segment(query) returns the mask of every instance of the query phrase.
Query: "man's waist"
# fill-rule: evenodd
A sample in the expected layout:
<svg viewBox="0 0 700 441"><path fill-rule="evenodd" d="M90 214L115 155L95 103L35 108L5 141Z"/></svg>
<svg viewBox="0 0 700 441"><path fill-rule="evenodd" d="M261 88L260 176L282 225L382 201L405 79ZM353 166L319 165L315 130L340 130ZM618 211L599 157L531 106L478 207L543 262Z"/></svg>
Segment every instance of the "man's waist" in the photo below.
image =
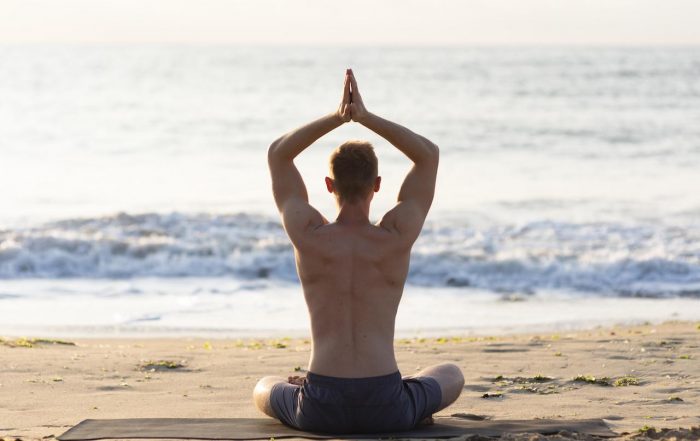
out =
<svg viewBox="0 0 700 441"><path fill-rule="evenodd" d="M368 354L364 354L361 356L349 356L348 352L342 353L325 353L315 350L309 366L309 371L322 376L337 378L355 379L380 377L389 375L395 373L399 370L396 362L393 353L385 351L376 353L372 355Z"/></svg>
<svg viewBox="0 0 700 441"><path fill-rule="evenodd" d="M309 384L314 384L330 386L346 387L367 386L383 385L394 382L401 381L401 373L397 370L388 374L375 376L361 377L342 377L319 374L312 372L308 372L306 377Z"/></svg>

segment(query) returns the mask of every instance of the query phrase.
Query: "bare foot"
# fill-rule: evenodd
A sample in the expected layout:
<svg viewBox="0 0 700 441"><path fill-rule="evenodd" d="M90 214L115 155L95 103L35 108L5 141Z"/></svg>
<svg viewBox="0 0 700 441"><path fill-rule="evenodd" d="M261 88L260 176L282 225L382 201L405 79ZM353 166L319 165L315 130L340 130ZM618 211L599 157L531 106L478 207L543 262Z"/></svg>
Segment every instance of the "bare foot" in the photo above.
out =
<svg viewBox="0 0 700 441"><path fill-rule="evenodd" d="M419 424L420 425L432 425L434 424L434 420L432 416L433 415L431 415L422 420Z"/></svg>
<svg viewBox="0 0 700 441"><path fill-rule="evenodd" d="M289 376L288 379L288 383L290 384L302 386L303 385L306 378L302 376Z"/></svg>

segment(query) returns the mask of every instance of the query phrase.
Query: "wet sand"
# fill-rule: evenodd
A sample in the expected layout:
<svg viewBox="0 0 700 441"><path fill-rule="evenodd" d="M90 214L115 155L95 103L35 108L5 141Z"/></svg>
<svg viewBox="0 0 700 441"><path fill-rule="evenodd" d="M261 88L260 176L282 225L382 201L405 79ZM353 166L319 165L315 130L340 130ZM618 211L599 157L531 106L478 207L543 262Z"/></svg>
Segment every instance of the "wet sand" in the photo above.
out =
<svg viewBox="0 0 700 441"><path fill-rule="evenodd" d="M466 413L491 419L578 418L603 418L615 432L640 439L639 430L645 427L676 429L700 426L700 323L667 323L658 325L605 328L558 334L530 334L490 337L450 337L396 340L396 354L402 374L412 373L431 364L450 361L462 367L467 383L459 400L438 415ZM52 439L85 418L176 417L263 417L252 405L251 392L258 378L267 375L304 375L311 345L307 339L254 339L232 340L176 339L78 339L65 342L43 342L4 337L0 345L0 438ZM685 430L674 435L698 439L697 435ZM537 439L543 437L520 435L508 439ZM649 431L649 438L660 436Z"/></svg>

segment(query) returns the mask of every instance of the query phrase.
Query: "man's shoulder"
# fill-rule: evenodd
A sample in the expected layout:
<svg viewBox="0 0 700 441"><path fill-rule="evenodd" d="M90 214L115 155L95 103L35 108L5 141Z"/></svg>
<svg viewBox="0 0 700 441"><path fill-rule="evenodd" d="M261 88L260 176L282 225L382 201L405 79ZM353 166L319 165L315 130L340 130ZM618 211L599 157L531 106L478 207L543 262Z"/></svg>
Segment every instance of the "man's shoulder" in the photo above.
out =
<svg viewBox="0 0 700 441"><path fill-rule="evenodd" d="M291 198L281 207L280 212L284 229L292 242L301 239L311 231L329 222L318 211L306 201L301 198Z"/></svg>
<svg viewBox="0 0 700 441"><path fill-rule="evenodd" d="M408 245L412 245L419 235L422 229L427 213L420 205L411 201L402 201L384 215L377 225L397 237L397 240Z"/></svg>

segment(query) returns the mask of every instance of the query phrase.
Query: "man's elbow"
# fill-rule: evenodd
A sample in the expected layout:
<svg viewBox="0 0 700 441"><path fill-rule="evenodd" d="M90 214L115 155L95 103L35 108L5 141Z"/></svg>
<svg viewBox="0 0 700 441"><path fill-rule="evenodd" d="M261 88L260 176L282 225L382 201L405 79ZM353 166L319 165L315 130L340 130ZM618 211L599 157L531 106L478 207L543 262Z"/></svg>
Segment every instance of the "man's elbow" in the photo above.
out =
<svg viewBox="0 0 700 441"><path fill-rule="evenodd" d="M437 145L430 141L426 139L426 143L428 154L429 159L435 161L436 163L439 159L439 148Z"/></svg>
<svg viewBox="0 0 700 441"><path fill-rule="evenodd" d="M437 160L439 157L439 149L437 145L425 137L419 135L425 147L424 151L426 152L426 158Z"/></svg>
<svg viewBox="0 0 700 441"><path fill-rule="evenodd" d="M277 139L271 143L268 149L268 163L271 163L279 159L279 151L278 147L280 143L281 139L282 138Z"/></svg>

